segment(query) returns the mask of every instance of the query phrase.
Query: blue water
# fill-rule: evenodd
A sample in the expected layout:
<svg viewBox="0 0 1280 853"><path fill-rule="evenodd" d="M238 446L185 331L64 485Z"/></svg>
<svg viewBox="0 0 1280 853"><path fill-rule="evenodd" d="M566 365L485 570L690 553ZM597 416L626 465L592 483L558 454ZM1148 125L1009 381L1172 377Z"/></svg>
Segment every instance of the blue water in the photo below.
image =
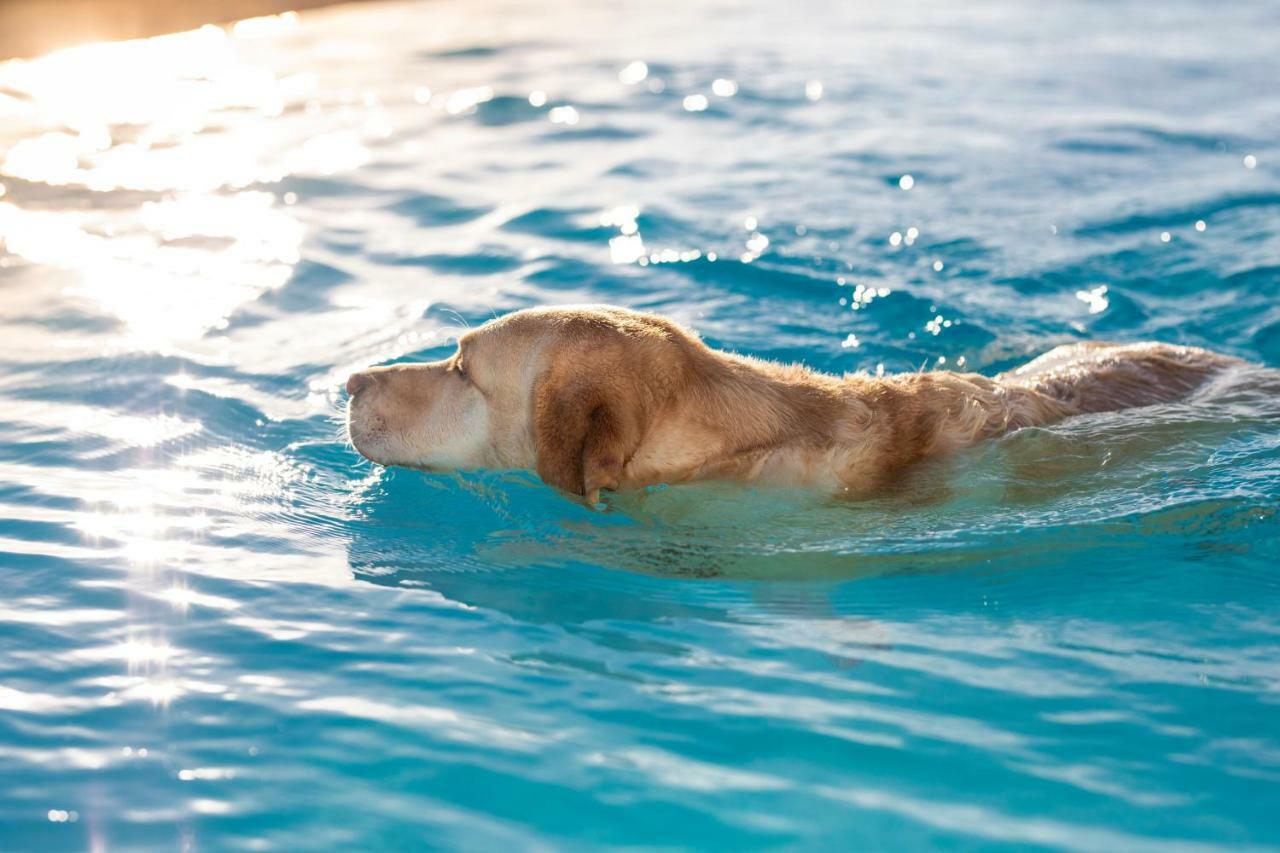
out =
<svg viewBox="0 0 1280 853"><path fill-rule="evenodd" d="M362 464L340 435L345 375L372 363L441 356L462 327L523 306L599 300L667 313L721 347L835 371L953 367L995 372L1063 341L1157 339L1199 345L1280 367L1280 9L1270 2L854 3L434 1L352 6L0 65L0 848L18 851L678 847L720 848L1184 850L1280 846L1280 393L1263 367L1233 372L1187 402L1023 431L926 470L898 497L849 506L728 487L667 488L590 513L523 474L429 475Z"/></svg>

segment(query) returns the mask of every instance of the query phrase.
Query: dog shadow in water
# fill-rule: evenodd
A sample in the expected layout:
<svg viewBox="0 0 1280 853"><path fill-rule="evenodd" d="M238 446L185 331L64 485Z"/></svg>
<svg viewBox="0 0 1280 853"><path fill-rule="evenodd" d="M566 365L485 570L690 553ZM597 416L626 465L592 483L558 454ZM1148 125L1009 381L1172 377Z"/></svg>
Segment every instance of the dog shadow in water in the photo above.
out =
<svg viewBox="0 0 1280 853"><path fill-rule="evenodd" d="M521 623L556 625L572 632L616 633L600 627L611 621L650 623L688 620L724 624L786 623L788 632L807 637L839 668L860 663L859 649L884 647L888 633L875 622L837 609L830 582L860 576L856 555L798 551L794 519L813 501L780 502L776 496L748 495L738 488L658 490L647 495L613 497L608 511L594 511L571 502L525 475L428 475L404 470L387 472L360 500L357 518L348 523L348 561L356 579L395 588L426 588L455 603L500 613ZM783 528L782 517L791 518L790 539L763 536L770 523ZM743 535L749 526L757 535Z"/></svg>

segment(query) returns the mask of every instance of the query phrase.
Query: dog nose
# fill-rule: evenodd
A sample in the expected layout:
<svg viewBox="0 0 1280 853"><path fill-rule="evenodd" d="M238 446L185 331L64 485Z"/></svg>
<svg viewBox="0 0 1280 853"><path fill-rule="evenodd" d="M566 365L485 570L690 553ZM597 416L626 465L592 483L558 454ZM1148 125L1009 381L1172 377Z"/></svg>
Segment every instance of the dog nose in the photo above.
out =
<svg viewBox="0 0 1280 853"><path fill-rule="evenodd" d="M346 389L349 395L353 397L362 389L373 383L373 376L367 373L354 373L348 379L346 385Z"/></svg>

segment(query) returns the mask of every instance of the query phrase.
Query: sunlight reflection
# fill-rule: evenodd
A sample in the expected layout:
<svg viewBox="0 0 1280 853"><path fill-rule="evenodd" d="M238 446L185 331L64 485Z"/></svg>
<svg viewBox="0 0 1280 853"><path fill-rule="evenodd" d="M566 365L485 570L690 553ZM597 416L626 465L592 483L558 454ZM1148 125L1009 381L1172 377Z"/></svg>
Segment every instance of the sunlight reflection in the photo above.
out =
<svg viewBox="0 0 1280 853"><path fill-rule="evenodd" d="M120 445L128 447L153 447L199 433L203 427L199 423L168 415L143 416L122 414L106 408L91 406L45 402L25 402L18 407L23 418L29 423L47 428L70 432L75 435L89 435L111 440L110 451L118 450Z"/></svg>
<svg viewBox="0 0 1280 853"><path fill-rule="evenodd" d="M124 490L110 500L111 507L98 512L85 512L78 517L77 525L83 534L94 540L114 541L120 544L122 555L134 566L155 566L164 562L172 555L175 546L181 548L182 544L208 525L208 518L202 513L186 515L163 514L155 508L155 492L144 486L134 490Z"/></svg>
<svg viewBox="0 0 1280 853"><path fill-rule="evenodd" d="M178 610L191 605L226 610L236 609L236 603L220 596L184 590L187 584L180 573L254 581L272 580L330 586L349 584L352 572L343 554L327 551L325 532L303 527L273 528L278 538L270 560L254 559L254 550L227 544L247 536L263 536L262 519L284 518L296 512L295 504L313 472L281 453L251 451L235 446L202 448L176 457L171 467L96 471L91 469L43 468L44 487L75 495L82 508L71 522L99 558L118 559L135 574L133 581L147 597L163 599ZM0 463L0 478L20 469Z"/></svg>
<svg viewBox="0 0 1280 853"><path fill-rule="evenodd" d="M233 610L240 607L240 602L224 597L198 592L188 587L184 578L175 580L173 585L156 593L155 597L165 601L172 605L174 609L184 613L194 605L201 607L219 610Z"/></svg>
<svg viewBox="0 0 1280 853"><path fill-rule="evenodd" d="M80 293L124 323L127 344L140 349L165 349L222 327L237 308L287 281L298 258L304 230L287 205L278 204L274 194L245 187L275 182L292 173L326 174L359 166L369 159L364 135L386 136L386 121L336 115L304 127L281 120L286 106L312 103L320 86L314 74L277 73L265 48L297 29L297 15L288 14L239 22L230 33L214 26L156 38L71 48L34 60L0 63L0 90L13 95L0 101L0 174L36 185L77 187L111 195L112 203L58 211L23 206L21 193L8 193L0 208L0 228L8 252L26 261L77 273Z"/></svg>
<svg viewBox="0 0 1280 853"><path fill-rule="evenodd" d="M275 36L298 29L300 19L297 12L289 11L282 14L257 17L242 20L235 23L232 28L232 34L238 38L259 38Z"/></svg>
<svg viewBox="0 0 1280 853"><path fill-rule="evenodd" d="M490 748L523 751L535 750L547 736L507 726L473 715L463 714L452 709L421 704L411 706L395 705L368 700L362 697L344 695L309 699L298 703L298 707L305 710L325 712L371 720L412 729L429 728L435 736L470 744L484 744Z"/></svg>
<svg viewBox="0 0 1280 853"><path fill-rule="evenodd" d="M280 71L279 41L295 37L298 16L290 14L144 40L73 48L33 60L0 63L0 235L7 267L33 266L33 278L74 297L73 311L105 316L103 340L112 348L166 352L187 348L224 327L246 306L288 282L299 259L305 231L298 217L296 188L271 187L294 174L323 175L360 166L370 158L367 140L385 138L392 130L382 109L327 110L316 74ZM77 681L78 688L101 691L83 702L95 708L136 702L165 707L189 694L235 697L209 676L207 662L173 643L172 621L196 607L234 612L239 602L195 590L192 577L199 575L335 584L347 582L351 572L342 555L317 556L304 534L285 542L265 569L250 547L229 547L210 540L260 534L262 517L288 513L294 484L307 475L281 456L207 447L211 439L200 419L145 407L130 410L61 400L20 400L14 413L36 434L75 444L77 462L120 456L124 465L53 465L41 468L41 488L76 497L74 525L95 557L122 569L130 603L118 613L80 613L78 621L122 622L77 656L108 672ZM0 708L67 711L67 697L0 689ZM175 376L176 387L222 390L219 376ZM202 801L210 814L225 807L213 801ZM21 465L7 463L13 477L23 477ZM75 198L74 204L48 204L49 199ZM213 778L198 767L193 778Z"/></svg>
<svg viewBox="0 0 1280 853"><path fill-rule="evenodd" d="M176 680L168 679L145 679L139 681L123 692L123 697L129 700L140 700L149 702L154 705L168 706L185 692Z"/></svg>
<svg viewBox="0 0 1280 853"><path fill-rule="evenodd" d="M144 205L134 217L117 212L109 226L81 212L30 211L0 202L0 224L10 252L32 262L75 271L81 275L81 292L127 325L134 346L149 348L196 337L224 323L236 307L287 281L301 242L301 228L267 193L241 193L230 197L192 196Z"/></svg>

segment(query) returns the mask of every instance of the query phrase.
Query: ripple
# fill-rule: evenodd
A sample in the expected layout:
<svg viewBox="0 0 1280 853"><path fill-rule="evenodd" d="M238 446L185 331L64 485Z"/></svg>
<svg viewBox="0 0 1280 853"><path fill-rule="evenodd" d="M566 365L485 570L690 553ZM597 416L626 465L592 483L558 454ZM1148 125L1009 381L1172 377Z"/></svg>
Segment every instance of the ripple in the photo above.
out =
<svg viewBox="0 0 1280 853"><path fill-rule="evenodd" d="M706 3L467 6L438 2L357 5L0 65L0 580L8 593L0 610L0 834L15 849L319 848L667 846L671 848L1041 846L1068 849L1191 849L1274 845L1271 788L1280 776L1274 720L1280 423L1274 371L1231 370L1184 402L1022 431L909 474L895 493L853 505L716 485L610 496L602 513L569 502L528 474L435 475L363 465L341 437L344 377L364 365L441 357L459 330L511 309L557 302L609 301L673 315L719 347L838 372L958 366L993 374L1067 340L1163 338L1280 364L1276 283L1275 14L1259 5L1175 4L1152 16L1129 0L1090 10L989 8L747 3L726 16Z"/></svg>
<svg viewBox="0 0 1280 853"><path fill-rule="evenodd" d="M419 193L407 197L391 205L387 209L396 214L410 220L420 227L427 227L455 225L472 221L488 213L488 209L482 207L468 206L447 197Z"/></svg>

